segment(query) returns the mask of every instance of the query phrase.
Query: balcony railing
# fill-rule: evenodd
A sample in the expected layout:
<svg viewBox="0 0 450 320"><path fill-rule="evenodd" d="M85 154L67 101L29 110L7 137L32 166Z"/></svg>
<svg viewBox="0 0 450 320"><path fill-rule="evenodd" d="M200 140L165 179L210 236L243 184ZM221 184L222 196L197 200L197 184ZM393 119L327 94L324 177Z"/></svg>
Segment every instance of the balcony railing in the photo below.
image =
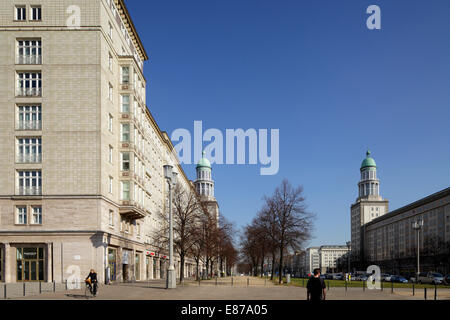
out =
<svg viewBox="0 0 450 320"><path fill-rule="evenodd" d="M42 56L40 55L19 55L17 58L17 64L42 64Z"/></svg>
<svg viewBox="0 0 450 320"><path fill-rule="evenodd" d="M41 121L27 121L29 122L23 121L19 121L18 124L18 130L42 130L42 125Z"/></svg>
<svg viewBox="0 0 450 320"><path fill-rule="evenodd" d="M17 159L18 159L18 163L40 163L42 160L42 155L40 154L31 154L27 155L23 154L18 154Z"/></svg>
<svg viewBox="0 0 450 320"><path fill-rule="evenodd" d="M40 88L18 88L17 91L17 95L20 96L41 96L42 92L42 89Z"/></svg>
<svg viewBox="0 0 450 320"><path fill-rule="evenodd" d="M19 195L27 195L31 196L36 195L41 195L42 193L42 189L39 187L20 187L19 190Z"/></svg>

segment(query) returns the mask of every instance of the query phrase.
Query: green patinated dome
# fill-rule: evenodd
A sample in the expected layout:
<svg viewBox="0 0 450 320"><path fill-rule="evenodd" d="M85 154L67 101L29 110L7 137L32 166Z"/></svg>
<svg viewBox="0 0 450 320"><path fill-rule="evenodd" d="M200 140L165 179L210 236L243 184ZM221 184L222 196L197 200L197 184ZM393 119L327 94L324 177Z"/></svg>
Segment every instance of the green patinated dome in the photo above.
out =
<svg viewBox="0 0 450 320"><path fill-rule="evenodd" d="M368 167L376 167L376 165L375 161L371 156L370 158L371 152L368 150L366 154L366 159L364 159L361 165L361 169Z"/></svg>
<svg viewBox="0 0 450 320"><path fill-rule="evenodd" d="M205 151L202 152L202 157L199 161L197 165L197 168L201 167L205 167L211 169L211 165L209 161L205 156Z"/></svg>

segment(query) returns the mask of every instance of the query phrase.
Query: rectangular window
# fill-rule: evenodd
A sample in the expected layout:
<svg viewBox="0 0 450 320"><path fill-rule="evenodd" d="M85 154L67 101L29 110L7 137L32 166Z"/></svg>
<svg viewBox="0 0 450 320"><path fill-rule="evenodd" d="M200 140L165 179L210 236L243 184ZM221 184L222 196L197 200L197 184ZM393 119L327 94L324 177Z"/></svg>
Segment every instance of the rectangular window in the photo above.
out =
<svg viewBox="0 0 450 320"><path fill-rule="evenodd" d="M121 70L122 74L121 81L122 84L129 84L130 80L129 77L130 76L129 73L129 68L128 66L126 67L122 67Z"/></svg>
<svg viewBox="0 0 450 320"><path fill-rule="evenodd" d="M31 18L30 20L34 21L38 21L42 20L41 13L41 6L31 6Z"/></svg>
<svg viewBox="0 0 450 320"><path fill-rule="evenodd" d="M113 87L110 83L109 85L109 89L108 96L110 101L112 102L113 100Z"/></svg>
<svg viewBox="0 0 450 320"><path fill-rule="evenodd" d="M41 111L41 106L24 106L20 105L18 108L18 130L42 130Z"/></svg>
<svg viewBox="0 0 450 320"><path fill-rule="evenodd" d="M16 220L16 224L27 224L27 207L25 206L21 206L16 208L17 212Z"/></svg>
<svg viewBox="0 0 450 320"><path fill-rule="evenodd" d="M113 117L110 113L108 119L108 127L110 132L113 133Z"/></svg>
<svg viewBox="0 0 450 320"><path fill-rule="evenodd" d="M111 23L109 23L109 36L112 41L113 38L113 27Z"/></svg>
<svg viewBox="0 0 450 320"><path fill-rule="evenodd" d="M111 146L109 146L109 161L112 165L113 161L113 147Z"/></svg>
<svg viewBox="0 0 450 320"><path fill-rule="evenodd" d="M41 171L18 171L18 177L19 195L42 195L42 190Z"/></svg>
<svg viewBox="0 0 450 320"><path fill-rule="evenodd" d="M113 192L113 177L110 176L109 179L109 193L112 194Z"/></svg>
<svg viewBox="0 0 450 320"><path fill-rule="evenodd" d="M35 206L33 207L32 208L32 224L41 225L42 223L42 207L40 206Z"/></svg>
<svg viewBox="0 0 450 320"><path fill-rule="evenodd" d="M130 169L130 153L126 152L128 153L122 153L121 156L121 170L124 171L129 171Z"/></svg>
<svg viewBox="0 0 450 320"><path fill-rule="evenodd" d="M124 113L129 113L130 109L130 96L128 95L122 95L121 98L122 99L121 104L121 112Z"/></svg>
<svg viewBox="0 0 450 320"><path fill-rule="evenodd" d="M114 212L113 210L109 210L109 224L110 226L114 226Z"/></svg>
<svg viewBox="0 0 450 320"><path fill-rule="evenodd" d="M42 92L42 76L40 72L18 72L17 95L20 96L41 96Z"/></svg>
<svg viewBox="0 0 450 320"><path fill-rule="evenodd" d="M123 181L121 182L122 200L130 200L130 182L128 181Z"/></svg>
<svg viewBox="0 0 450 320"><path fill-rule="evenodd" d="M130 140L130 124L128 123L123 123L125 124L121 124L121 141L124 142L129 142Z"/></svg>
<svg viewBox="0 0 450 320"><path fill-rule="evenodd" d="M41 163L42 147L42 138L19 138L17 145L18 150L17 153L17 163Z"/></svg>
<svg viewBox="0 0 450 320"><path fill-rule="evenodd" d="M17 57L16 64L42 64L42 44L41 40L17 40Z"/></svg>
<svg viewBox="0 0 450 320"><path fill-rule="evenodd" d="M112 73L113 69L113 58L111 54L109 54L108 63L109 69Z"/></svg>
<svg viewBox="0 0 450 320"><path fill-rule="evenodd" d="M15 9L15 20L20 21L25 21L26 19L26 7L24 6L16 6Z"/></svg>

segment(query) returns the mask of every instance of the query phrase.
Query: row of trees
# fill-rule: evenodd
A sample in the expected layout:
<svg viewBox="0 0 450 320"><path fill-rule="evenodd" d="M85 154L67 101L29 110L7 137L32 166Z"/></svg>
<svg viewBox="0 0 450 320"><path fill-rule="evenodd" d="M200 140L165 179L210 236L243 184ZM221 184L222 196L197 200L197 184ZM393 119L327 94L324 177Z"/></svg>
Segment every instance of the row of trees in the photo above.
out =
<svg viewBox="0 0 450 320"><path fill-rule="evenodd" d="M263 206L251 223L245 227L241 236L240 244L241 250L241 261L239 266L242 271L248 270L255 275L263 275L266 264L270 264L271 268L271 279L273 279L275 272L275 266L278 266L278 279L281 284L283 267L285 263L284 258L287 253L300 250L306 241L310 239L313 226L313 220L315 216L307 210L302 186L294 187L286 178L275 190L271 196L265 196Z"/></svg>
<svg viewBox="0 0 450 320"><path fill-rule="evenodd" d="M196 278L199 279L200 275L200 263L204 264L207 273L211 275L214 274L214 267L218 267L223 271L226 264L226 273L230 272L232 267L236 264L238 254L233 242L233 232L234 226L230 223L222 216L218 218L212 207L208 203L201 200L197 192L192 187L184 188L178 183L173 191L172 200L173 229L174 241L174 253L178 254L180 258L180 283L184 278L184 265L187 257L192 257L196 263ZM156 233L155 242L161 251L166 251L169 243L168 233L169 235L168 213L164 212L159 212L159 219L164 222L162 226Z"/></svg>

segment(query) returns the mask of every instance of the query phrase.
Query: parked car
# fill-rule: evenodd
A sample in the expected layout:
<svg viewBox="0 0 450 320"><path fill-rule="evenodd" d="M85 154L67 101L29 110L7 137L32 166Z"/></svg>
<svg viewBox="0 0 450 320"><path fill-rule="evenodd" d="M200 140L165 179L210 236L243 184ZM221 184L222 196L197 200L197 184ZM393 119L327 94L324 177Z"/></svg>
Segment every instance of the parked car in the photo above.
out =
<svg viewBox="0 0 450 320"><path fill-rule="evenodd" d="M450 274L447 274L444 278L444 283L448 285L450 285Z"/></svg>
<svg viewBox="0 0 450 320"><path fill-rule="evenodd" d="M425 273L427 272L421 272L418 277L418 283L435 284L440 284L444 282L444 278L442 274L435 272L431 272Z"/></svg>
<svg viewBox="0 0 450 320"><path fill-rule="evenodd" d="M388 282L392 281L391 280L392 275L387 274L384 278L384 281Z"/></svg>
<svg viewBox="0 0 450 320"><path fill-rule="evenodd" d="M342 274L338 273L339 274L334 274L333 277L334 280L343 280L343 278L344 278Z"/></svg>
<svg viewBox="0 0 450 320"><path fill-rule="evenodd" d="M395 275L394 275L390 277L390 282L403 283L408 283L408 280L405 278L401 276Z"/></svg>
<svg viewBox="0 0 450 320"><path fill-rule="evenodd" d="M385 279L390 276L389 274L385 273L381 273L380 275L381 281L389 281L387 280Z"/></svg>
<svg viewBox="0 0 450 320"><path fill-rule="evenodd" d="M334 279L333 278L333 275L331 274L324 274L325 278L325 279L330 280Z"/></svg>

